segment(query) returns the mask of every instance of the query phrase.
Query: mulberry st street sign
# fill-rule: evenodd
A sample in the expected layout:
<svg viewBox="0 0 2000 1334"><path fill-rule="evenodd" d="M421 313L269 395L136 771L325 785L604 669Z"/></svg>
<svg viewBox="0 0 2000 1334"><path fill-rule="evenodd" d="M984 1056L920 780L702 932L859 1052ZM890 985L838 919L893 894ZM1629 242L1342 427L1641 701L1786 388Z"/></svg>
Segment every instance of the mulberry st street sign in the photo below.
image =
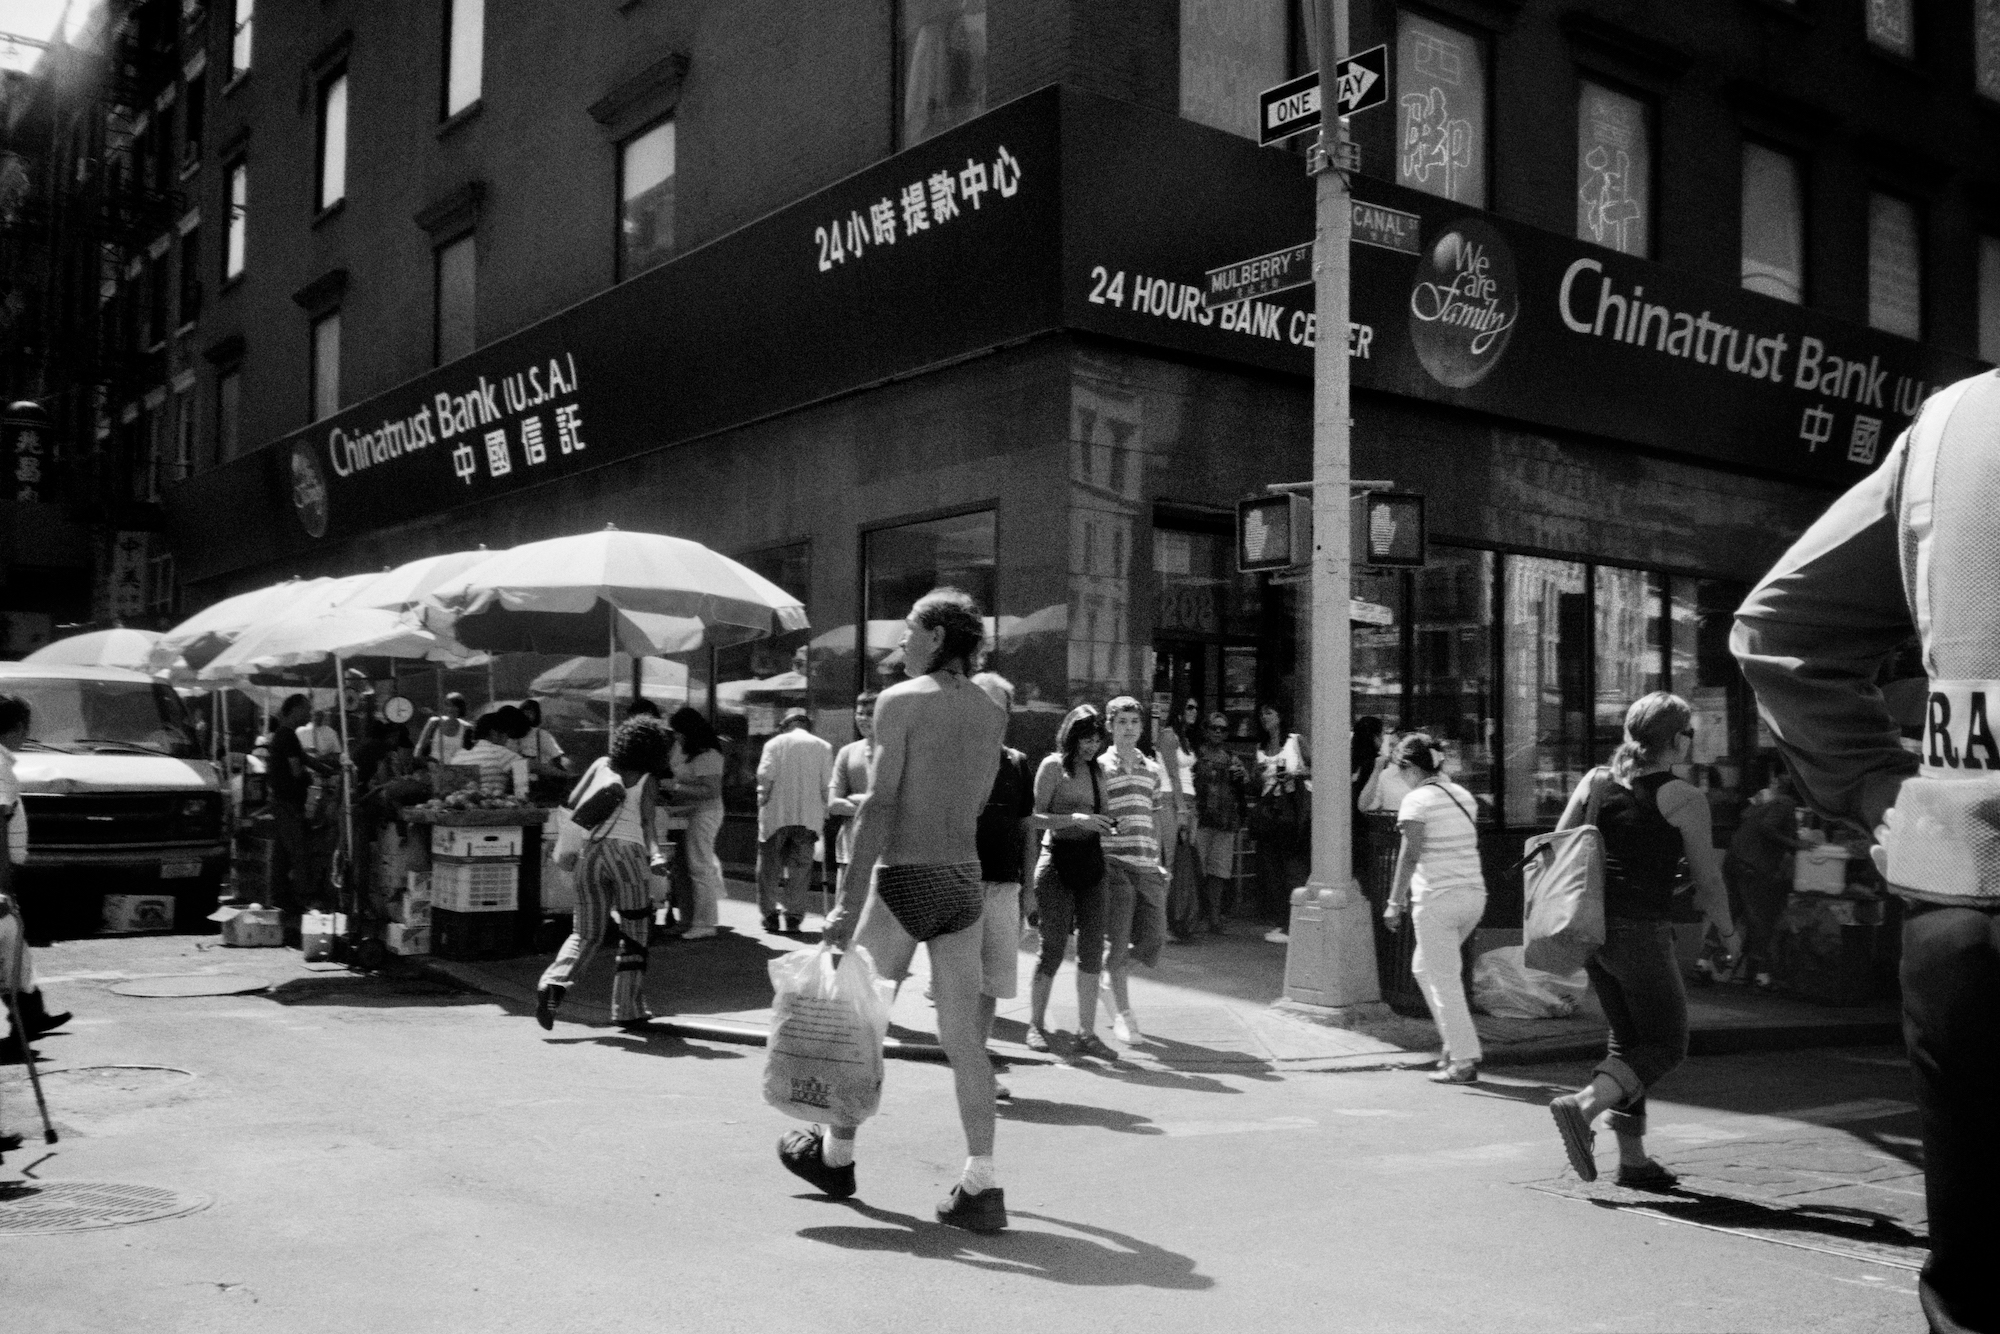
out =
<svg viewBox="0 0 2000 1334"><path fill-rule="evenodd" d="M1207 272L1203 302L1204 308L1213 309L1252 298L1292 289L1312 282L1312 242L1307 242Z"/></svg>
<svg viewBox="0 0 2000 1334"><path fill-rule="evenodd" d="M1315 70L1262 92L1259 96L1259 145L1268 147L1300 133L1317 128L1321 122L1321 78ZM1339 112L1343 117L1385 103L1387 94L1386 44L1380 44L1338 62Z"/></svg>

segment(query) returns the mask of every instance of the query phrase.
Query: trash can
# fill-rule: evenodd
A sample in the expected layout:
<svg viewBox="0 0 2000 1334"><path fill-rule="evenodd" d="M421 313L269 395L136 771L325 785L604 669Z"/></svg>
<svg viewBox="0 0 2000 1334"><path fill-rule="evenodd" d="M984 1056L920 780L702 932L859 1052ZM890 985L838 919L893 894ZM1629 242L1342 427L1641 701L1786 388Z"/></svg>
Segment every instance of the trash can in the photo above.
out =
<svg viewBox="0 0 2000 1334"><path fill-rule="evenodd" d="M1417 940L1409 913L1404 913L1393 931L1382 920L1392 886L1400 840L1394 814L1383 812L1360 813L1355 821L1357 878L1369 903L1374 932L1378 979L1384 1002L1399 1014L1425 1018L1429 1011L1411 967Z"/></svg>

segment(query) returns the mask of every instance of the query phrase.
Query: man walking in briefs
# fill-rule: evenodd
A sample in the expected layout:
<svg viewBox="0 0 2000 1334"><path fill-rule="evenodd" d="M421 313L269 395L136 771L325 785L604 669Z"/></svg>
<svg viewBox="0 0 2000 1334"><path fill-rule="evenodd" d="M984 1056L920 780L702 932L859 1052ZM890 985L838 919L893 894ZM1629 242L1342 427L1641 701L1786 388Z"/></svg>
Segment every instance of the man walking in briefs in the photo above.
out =
<svg viewBox="0 0 2000 1334"><path fill-rule="evenodd" d="M779 734L765 744L757 769L759 842L757 864L759 906L765 932L798 931L803 923L806 887L811 880L815 849L826 818L826 796L833 767L833 747L812 733L810 716L804 708L791 708L784 716Z"/></svg>
<svg viewBox="0 0 2000 1334"><path fill-rule="evenodd" d="M958 1105L969 1153L962 1177L936 1211L940 1222L978 1232L999 1232L1008 1221L992 1158L995 1118L993 1074L981 1025L983 881L975 826L993 784L995 760L1005 733L1007 716L968 676L984 636L977 603L958 589L938 588L922 597L909 613L901 646L909 679L882 692L875 714L876 760L869 796L857 817L850 870L821 939L866 947L882 977L901 980L920 942L929 946L940 1040L953 1069ZM829 1196L843 1199L855 1193L854 1125L791 1131L778 1142L782 1164Z"/></svg>
<svg viewBox="0 0 2000 1334"><path fill-rule="evenodd" d="M1731 645L1800 791L1819 812L1876 831L1876 863L1903 904L1902 1014L1921 1120L1931 1255L1919 1281L1921 1306L1933 1332L2000 1331L2000 1285L1993 1276L1992 1215L2000 1179L1994 1108L2000 1101L2000 745L1989 720L2000 716L2000 531L1992 516L2000 501L2000 374L1990 372L1955 383L1928 399L1876 471L1835 502L1780 560L1739 609ZM1876 679L1879 671L1914 636L1920 641L1929 690L1921 756L1908 754Z"/></svg>

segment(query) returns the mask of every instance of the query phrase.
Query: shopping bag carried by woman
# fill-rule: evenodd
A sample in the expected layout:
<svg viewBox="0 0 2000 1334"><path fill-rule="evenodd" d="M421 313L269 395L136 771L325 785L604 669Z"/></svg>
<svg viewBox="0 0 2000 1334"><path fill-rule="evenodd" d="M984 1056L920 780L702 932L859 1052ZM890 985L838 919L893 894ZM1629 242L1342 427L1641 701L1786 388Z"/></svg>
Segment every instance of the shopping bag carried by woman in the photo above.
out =
<svg viewBox="0 0 2000 1334"><path fill-rule="evenodd" d="M1529 967L1555 974L1573 973L1605 940L1604 881L1604 843L1598 827L1603 785L1610 780L1608 771L1596 770L1582 823L1528 839L1521 864L1524 894L1524 963Z"/></svg>
<svg viewBox="0 0 2000 1334"><path fill-rule="evenodd" d="M626 793L625 786L606 759L600 758L579 779L558 811L558 835L552 854L553 863L562 871L574 871L579 861L584 845L605 828L621 807Z"/></svg>
<svg viewBox="0 0 2000 1334"><path fill-rule="evenodd" d="M856 1126L878 1110L883 1077L883 1045L888 1027L891 987L881 980L866 948L851 945L836 965L832 947L824 945L789 952L768 964L775 995L764 1080L764 1099L776 1109L800 1120Z"/></svg>

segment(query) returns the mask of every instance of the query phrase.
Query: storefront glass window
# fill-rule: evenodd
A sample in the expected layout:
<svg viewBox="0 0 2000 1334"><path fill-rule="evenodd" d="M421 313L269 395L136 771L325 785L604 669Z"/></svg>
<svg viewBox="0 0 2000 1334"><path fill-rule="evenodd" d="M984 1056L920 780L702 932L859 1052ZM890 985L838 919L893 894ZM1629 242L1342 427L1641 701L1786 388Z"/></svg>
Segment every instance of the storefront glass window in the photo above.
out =
<svg viewBox="0 0 2000 1334"><path fill-rule="evenodd" d="M1427 565L1413 574L1414 604L1409 612L1413 651L1408 727L1426 730L1447 743L1447 771L1480 799L1481 815L1491 815L1494 790L1493 583L1496 556L1492 552L1432 546Z"/></svg>
<svg viewBox="0 0 2000 1334"><path fill-rule="evenodd" d="M1601 566L1596 569L1594 597L1596 726L1594 752L1607 752L1621 740L1625 712L1634 700L1662 688L1665 679L1662 637L1662 615L1666 581L1662 575L1641 571Z"/></svg>
<svg viewBox="0 0 2000 1334"><path fill-rule="evenodd" d="M1975 84L1978 94L2000 102L2000 0L1975 0L1974 26Z"/></svg>
<svg viewBox="0 0 2000 1334"><path fill-rule="evenodd" d="M1979 255L1977 275L1979 332L1978 339L1978 356L1990 362L2000 363L2000 237L1982 236L1979 240Z"/></svg>
<svg viewBox="0 0 2000 1334"><path fill-rule="evenodd" d="M1688 779L1708 794L1717 828L1733 827L1747 794L1745 790L1755 739L1752 726L1753 701L1728 646L1736 609L1748 590L1733 582L1675 577L1671 588L1671 690L1692 705L1695 734Z"/></svg>
<svg viewBox="0 0 2000 1334"><path fill-rule="evenodd" d="M1906 58L1914 58L1913 0L1867 0L1866 15L1866 29L1868 40L1880 48Z"/></svg>
<svg viewBox="0 0 2000 1334"><path fill-rule="evenodd" d="M986 108L986 0L901 0L902 107L902 147L910 147L982 113Z"/></svg>
<svg viewBox="0 0 2000 1334"><path fill-rule="evenodd" d="M857 676L857 690L884 688L903 678L900 644L906 615L919 598L940 585L956 586L971 595L991 621L995 604L996 525L993 511L982 512L876 530L867 534L864 542L865 624L864 657Z"/></svg>
<svg viewBox="0 0 2000 1334"><path fill-rule="evenodd" d="M626 279L671 257L674 246L674 209L676 166L676 123L669 118L626 141L620 149L620 192L621 196L619 276Z"/></svg>
<svg viewBox="0 0 2000 1334"><path fill-rule="evenodd" d="M716 651L713 655L717 730L732 740L724 780L724 804L732 813L754 813L756 806L755 772L765 742L779 730L779 721L790 707L811 707L811 630L802 630ZM735 557L743 564L804 602L810 591L810 544L802 542Z"/></svg>
<svg viewBox="0 0 2000 1334"><path fill-rule="evenodd" d="M1487 106L1486 53L1484 39L1432 20L1403 12L1398 21L1396 73L1399 113L1397 183L1471 206L1485 207Z"/></svg>
<svg viewBox="0 0 2000 1334"><path fill-rule="evenodd" d="M1371 716L1382 719L1386 732L1401 730L1404 671L1402 650L1403 628L1407 614L1403 596L1404 580L1399 572L1356 568L1352 575L1351 596L1356 608L1351 627L1351 685L1352 717Z"/></svg>
<svg viewBox="0 0 2000 1334"><path fill-rule="evenodd" d="M1578 237L1630 255L1646 257L1650 241L1651 130L1649 106L1640 99L1586 80L1580 83L1578 106Z"/></svg>
<svg viewBox="0 0 2000 1334"><path fill-rule="evenodd" d="M1803 300L1803 173L1798 159L1756 143L1744 144L1742 163L1741 281L1743 288L1795 304Z"/></svg>
<svg viewBox="0 0 2000 1334"><path fill-rule="evenodd" d="M1501 699L1506 752L1504 782L1507 823L1519 825L1552 823L1560 814L1572 788L1591 761L1588 705L1584 696L1592 642L1585 565L1546 558L1509 556L1505 561L1502 599L1504 660Z"/></svg>
<svg viewBox="0 0 2000 1334"><path fill-rule="evenodd" d="M1182 117L1255 140L1258 136L1257 94L1285 80L1289 69L1288 0L1180 0L1181 45L1180 110Z"/></svg>
<svg viewBox="0 0 2000 1334"><path fill-rule="evenodd" d="M1921 337L1922 312L1920 227L1916 207L1907 201L1876 192L1870 196L1869 233L1869 323L1876 328L1912 339Z"/></svg>

